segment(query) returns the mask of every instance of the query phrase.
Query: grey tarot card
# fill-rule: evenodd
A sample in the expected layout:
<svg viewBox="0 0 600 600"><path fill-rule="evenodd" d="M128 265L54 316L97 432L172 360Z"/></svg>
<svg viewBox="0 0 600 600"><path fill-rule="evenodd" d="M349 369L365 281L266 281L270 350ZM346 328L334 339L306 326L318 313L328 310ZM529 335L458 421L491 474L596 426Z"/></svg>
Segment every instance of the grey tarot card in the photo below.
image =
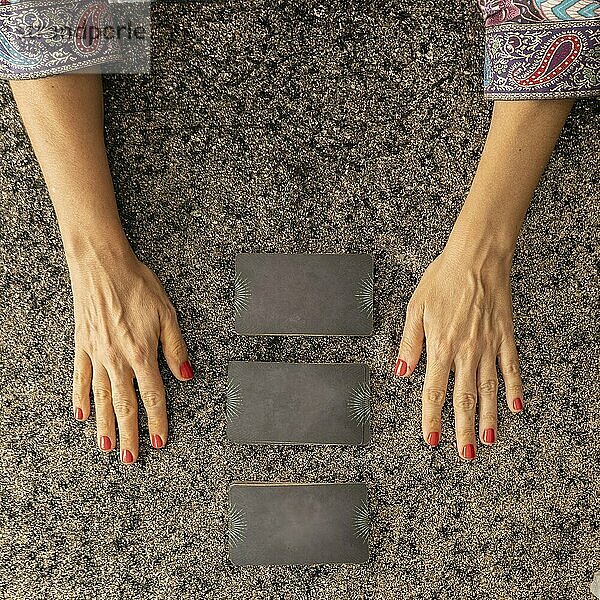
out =
<svg viewBox="0 0 600 600"><path fill-rule="evenodd" d="M373 260L371 255L363 254L241 254L236 257L235 295L234 299L235 327L236 332L243 335L371 335L373 328Z"/></svg>
<svg viewBox="0 0 600 600"><path fill-rule="evenodd" d="M226 415L228 437L232 442L246 444L280 443L285 444L336 444L361 445L370 443L370 391L368 366L364 364L321 364L299 363L249 362L229 362L228 374Z"/></svg>
<svg viewBox="0 0 600 600"><path fill-rule="evenodd" d="M288 484L278 483L232 483L229 489L229 555L232 563L242 565L319 564L326 563L360 563L368 560L369 515L366 486L362 483Z"/></svg>

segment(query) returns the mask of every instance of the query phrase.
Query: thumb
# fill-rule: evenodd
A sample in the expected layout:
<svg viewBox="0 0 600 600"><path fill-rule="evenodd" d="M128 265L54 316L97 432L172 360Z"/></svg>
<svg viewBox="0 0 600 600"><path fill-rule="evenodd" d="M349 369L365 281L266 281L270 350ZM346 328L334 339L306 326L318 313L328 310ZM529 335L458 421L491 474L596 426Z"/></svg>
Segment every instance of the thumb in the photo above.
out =
<svg viewBox="0 0 600 600"><path fill-rule="evenodd" d="M394 368L394 375L397 377L407 377L413 372L420 358L422 352L424 340L423 315L423 307L415 304L412 298L407 307L407 312L402 337L400 344L396 362Z"/></svg>
<svg viewBox="0 0 600 600"><path fill-rule="evenodd" d="M161 328L160 339L164 356L170 369L177 379L183 381L191 379L194 375L189 359L186 345L180 330L175 310L171 305L161 316L160 321Z"/></svg>

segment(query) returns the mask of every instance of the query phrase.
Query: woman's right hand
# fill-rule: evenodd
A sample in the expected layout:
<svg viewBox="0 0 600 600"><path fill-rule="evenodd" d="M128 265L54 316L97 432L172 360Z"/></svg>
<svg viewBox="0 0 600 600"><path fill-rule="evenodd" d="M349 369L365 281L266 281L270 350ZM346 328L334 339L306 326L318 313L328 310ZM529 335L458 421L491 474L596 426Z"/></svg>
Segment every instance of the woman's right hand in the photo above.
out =
<svg viewBox="0 0 600 600"><path fill-rule="evenodd" d="M497 408L498 381L496 363L502 372L509 411L515 414L523 410L523 387L519 370L519 362L513 331L512 303L509 274L511 253L501 257L476 243L474 234L468 234L457 250L450 241L445 249L427 268L409 303L395 371L397 377L407 377L413 372L420 359L424 341L427 349L427 363L422 395L422 431L424 439L430 446L437 446L441 437L442 407L446 400L449 375L452 370L455 374L453 401L457 450L461 457L468 460L474 459L477 436L483 444L492 445L496 440L498 427ZM475 417L479 409L479 435L475 429ZM469 251L460 251L467 246Z"/></svg>
<svg viewBox="0 0 600 600"><path fill-rule="evenodd" d="M105 452L117 447L116 424L119 430L120 459L125 463L135 463L139 453L137 401L134 378L137 382L140 396L147 415L150 440L154 448L162 448L167 442L168 428L164 385L159 371L157 354L159 341L170 370L182 382L193 377L186 346L181 334L174 308L155 274L135 257L131 249L117 254L92 252L68 261L74 298L75 326L75 352L73 382L73 409L76 420L85 421L90 415L90 389L93 393L95 408L98 446Z"/></svg>

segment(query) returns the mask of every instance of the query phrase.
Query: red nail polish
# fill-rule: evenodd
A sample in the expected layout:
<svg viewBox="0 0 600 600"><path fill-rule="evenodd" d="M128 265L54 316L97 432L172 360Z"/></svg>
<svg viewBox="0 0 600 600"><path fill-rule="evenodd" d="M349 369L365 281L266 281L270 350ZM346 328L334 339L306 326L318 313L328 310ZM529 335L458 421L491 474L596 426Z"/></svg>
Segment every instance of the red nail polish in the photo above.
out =
<svg viewBox="0 0 600 600"><path fill-rule="evenodd" d="M523 406L522 402L520 398L516 398L513 402L513 406L515 411L521 411L523 410Z"/></svg>
<svg viewBox="0 0 600 600"><path fill-rule="evenodd" d="M394 372L395 376L400 377L404 376L406 374L407 370L407 363L403 360L400 358L398 358L395 365Z"/></svg>
<svg viewBox="0 0 600 600"><path fill-rule="evenodd" d="M472 444L468 444L464 446L463 453L464 458L469 459L473 459L475 456L475 452L474 445Z"/></svg>
<svg viewBox="0 0 600 600"><path fill-rule="evenodd" d="M100 441L100 446L101 450L106 451L111 450L112 446L112 443L110 437L106 436L101 436Z"/></svg>
<svg viewBox="0 0 600 600"><path fill-rule="evenodd" d="M485 443L492 444L495 442L495 431L493 428L489 428L484 431L484 433L483 438Z"/></svg>
<svg viewBox="0 0 600 600"><path fill-rule="evenodd" d="M439 432L430 432L427 439L429 446L433 447L437 446L439 442Z"/></svg>
<svg viewBox="0 0 600 600"><path fill-rule="evenodd" d="M185 379L189 379L193 378L193 370L189 361L185 361L180 367L180 372L181 376Z"/></svg>
<svg viewBox="0 0 600 600"><path fill-rule="evenodd" d="M124 448L121 452L121 460L125 463L129 464L133 462L133 457L132 453L128 450Z"/></svg>
<svg viewBox="0 0 600 600"><path fill-rule="evenodd" d="M160 435L154 433L151 437L151 442L153 447L157 449L158 449L162 448L164 444L162 439Z"/></svg>
<svg viewBox="0 0 600 600"><path fill-rule="evenodd" d="M81 408L77 407L74 412L75 419L79 421L83 420L83 412Z"/></svg>

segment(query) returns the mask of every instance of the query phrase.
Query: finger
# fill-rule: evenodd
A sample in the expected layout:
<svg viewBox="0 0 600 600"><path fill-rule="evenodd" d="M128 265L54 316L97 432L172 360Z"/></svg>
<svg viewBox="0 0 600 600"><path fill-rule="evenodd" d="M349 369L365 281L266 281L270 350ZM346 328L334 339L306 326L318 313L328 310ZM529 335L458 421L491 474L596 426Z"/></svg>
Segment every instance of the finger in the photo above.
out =
<svg viewBox="0 0 600 600"><path fill-rule="evenodd" d="M181 333L174 308L171 306L162 313L160 318L161 330L160 339L164 355L170 369L177 379L184 381L191 379L193 376L193 371L189 359L186 345Z"/></svg>
<svg viewBox="0 0 600 600"><path fill-rule="evenodd" d="M73 415L77 421L84 421L90 416L90 391L92 375L92 366L90 358L86 352L76 345L74 359L72 398Z"/></svg>
<svg viewBox="0 0 600 600"><path fill-rule="evenodd" d="M113 410L116 418L119 431L119 441L121 461L128 464L136 461L138 456L138 428L137 399L133 383L133 372L128 368L113 368L108 369L111 385Z"/></svg>
<svg viewBox="0 0 600 600"><path fill-rule="evenodd" d="M441 415L442 407L445 401L447 387L451 361L451 356L435 347L430 348L428 343L427 361L425 377L422 394L422 431L424 438L429 445L433 447L438 445L441 435Z"/></svg>
<svg viewBox="0 0 600 600"><path fill-rule="evenodd" d="M455 416L455 428L459 455L464 459L471 460L475 458L475 413L477 401L477 387L475 363L471 360L464 362L455 359L455 381L453 397L453 404Z"/></svg>
<svg viewBox="0 0 600 600"><path fill-rule="evenodd" d="M407 307L406 317L398 353L394 369L394 375L397 377L407 377L413 372L420 358L422 352L424 339L423 318L423 311L422 307L411 299Z"/></svg>
<svg viewBox="0 0 600 600"><path fill-rule="evenodd" d="M518 355L513 335L512 334L502 342L499 351L498 360L504 383L506 394L506 399L510 410L514 413L520 413L523 409L523 385L520 373Z"/></svg>
<svg viewBox="0 0 600 600"><path fill-rule="evenodd" d="M97 437L97 441L99 448L103 451L110 451L116 448L116 434L115 417L113 409L110 379L106 370L100 363L95 363L93 369L93 381L92 386L96 417Z"/></svg>
<svg viewBox="0 0 600 600"><path fill-rule="evenodd" d="M491 355L485 355L481 360L478 368L477 377L477 396L479 415L479 437L482 442L490 445L494 443L496 439L497 425L497 399L498 381L495 356Z"/></svg>
<svg viewBox="0 0 600 600"><path fill-rule="evenodd" d="M151 443L154 448L159 449L166 445L168 428L165 393L164 387L155 357L154 364L149 364L143 367L139 366L134 367L135 375L137 380L141 398L147 415L149 432Z"/></svg>

